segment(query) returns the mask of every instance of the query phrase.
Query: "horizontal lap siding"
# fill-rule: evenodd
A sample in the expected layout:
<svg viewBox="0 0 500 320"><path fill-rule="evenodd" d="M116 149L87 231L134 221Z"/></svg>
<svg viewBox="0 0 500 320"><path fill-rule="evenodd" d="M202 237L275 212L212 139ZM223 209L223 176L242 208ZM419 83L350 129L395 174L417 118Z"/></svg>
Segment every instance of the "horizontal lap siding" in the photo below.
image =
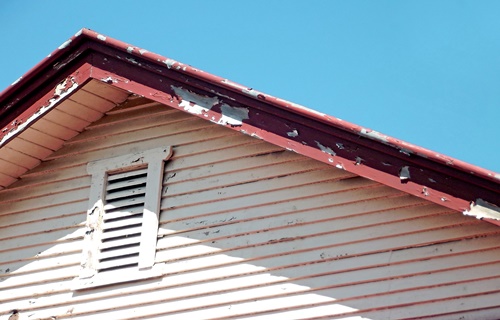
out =
<svg viewBox="0 0 500 320"><path fill-rule="evenodd" d="M47 317L86 319L219 319L239 317L256 319L319 318L329 319L361 316L376 319L423 317L453 318L463 313L466 319L474 319L474 313L485 319L495 318L500 292L500 232L498 228L370 181L241 134L145 100L137 99L115 109L49 156L48 160L23 175L21 179L0 193L0 318L14 308L31 319ZM71 290L72 281L78 274L90 182L85 167L89 161L145 150L164 145L172 145L174 152L165 169L156 259L157 263L164 263L165 277L75 292ZM88 121L94 116L90 111L85 114Z"/></svg>

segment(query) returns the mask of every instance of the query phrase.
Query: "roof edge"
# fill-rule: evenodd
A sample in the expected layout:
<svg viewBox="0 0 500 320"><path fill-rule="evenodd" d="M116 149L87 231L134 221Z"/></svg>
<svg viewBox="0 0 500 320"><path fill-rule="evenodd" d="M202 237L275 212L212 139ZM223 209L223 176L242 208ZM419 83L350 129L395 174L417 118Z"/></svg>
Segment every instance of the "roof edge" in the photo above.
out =
<svg viewBox="0 0 500 320"><path fill-rule="evenodd" d="M105 43L114 48L156 63L160 63L179 72L224 88L270 104L338 128L395 148L401 152L415 155L459 170L472 175L496 182L500 182L500 174L496 172L451 157L384 134L366 127L360 126L349 122L273 96L253 89L221 77L213 75L204 71L169 58L112 38L87 28L82 28L26 73L15 81L0 93L0 105L13 93L41 70L53 64L59 57L72 49L86 39Z"/></svg>
<svg viewBox="0 0 500 320"><path fill-rule="evenodd" d="M71 72L68 61L72 61L87 51L119 53L122 62L140 67L139 61L149 64L149 68L162 69L177 77L199 81L213 89L233 95L242 101L261 107L265 105L273 106L278 113L293 115L308 122L310 128L327 127L343 136L349 135L355 143L367 144L365 138L375 142L372 146L379 152L379 158L408 156L422 168L432 166L432 170L440 172L441 177L455 176L463 186L476 183L485 191L490 190L490 199L499 193L500 174L406 142L325 114L288 101L283 100L179 62L84 28L79 31L0 94L0 113L20 109L27 107L20 99L30 85L32 79L51 82L58 80L61 75ZM287 142L281 143L284 147L293 144L306 155L313 155L308 148L301 149L300 141L294 141L293 133L288 132L281 135ZM398 173L391 173L398 183L407 184L410 173L408 166L403 165ZM314 147L316 152L324 153L328 157L335 154L329 147L315 140L311 140L310 147ZM416 189L411 191L407 188L402 188L407 192L419 196L428 188L421 182ZM359 174L361 161L346 165L354 173ZM4 129L0 134L4 133L11 121L3 117L0 121L0 127ZM377 181L376 166L364 176ZM467 207L476 200L477 196L473 198L462 198L460 208L465 206L464 200L468 200ZM41 76L40 72L50 70L50 74ZM315 157L324 161L319 155ZM5 101L11 102L6 106ZM51 72L56 68L58 72Z"/></svg>

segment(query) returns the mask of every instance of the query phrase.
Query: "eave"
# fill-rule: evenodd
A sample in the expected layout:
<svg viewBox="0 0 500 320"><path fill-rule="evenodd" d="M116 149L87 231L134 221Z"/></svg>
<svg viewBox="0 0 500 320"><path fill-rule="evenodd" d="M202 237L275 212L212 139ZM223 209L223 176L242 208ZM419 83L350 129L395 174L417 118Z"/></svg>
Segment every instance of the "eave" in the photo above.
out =
<svg viewBox="0 0 500 320"><path fill-rule="evenodd" d="M92 80L147 98L274 144L342 169L461 212L472 212L476 203L486 203L495 211L500 205L500 175L472 165L315 111L252 89L173 60L99 34L84 28L12 85L0 94L0 149L66 99L77 92ZM481 217L488 221L500 225L496 218Z"/></svg>

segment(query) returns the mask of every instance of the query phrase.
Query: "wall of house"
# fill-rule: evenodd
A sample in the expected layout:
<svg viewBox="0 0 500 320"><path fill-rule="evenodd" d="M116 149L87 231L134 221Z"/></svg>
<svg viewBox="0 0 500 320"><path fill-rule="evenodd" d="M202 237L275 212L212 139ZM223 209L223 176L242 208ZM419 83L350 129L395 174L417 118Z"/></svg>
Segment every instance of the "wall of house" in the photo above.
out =
<svg viewBox="0 0 500 320"><path fill-rule="evenodd" d="M204 319L249 318L256 319L343 318L361 316L368 319L434 318L439 319L495 319L500 312L500 232L499 228L326 165L181 112L138 99L113 110L63 147L0 194L0 319L7 319L15 308L22 319L55 318L96 319ZM72 290L73 279L78 276L91 179L86 170L86 162L167 145L174 145L174 155L166 165L156 259L157 263L165 262L165 277L78 291Z"/></svg>

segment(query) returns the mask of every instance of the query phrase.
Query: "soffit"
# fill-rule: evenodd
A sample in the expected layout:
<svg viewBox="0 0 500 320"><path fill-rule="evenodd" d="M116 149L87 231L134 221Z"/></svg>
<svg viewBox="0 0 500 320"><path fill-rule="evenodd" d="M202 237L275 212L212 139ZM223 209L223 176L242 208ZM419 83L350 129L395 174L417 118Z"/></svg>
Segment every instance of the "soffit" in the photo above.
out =
<svg viewBox="0 0 500 320"><path fill-rule="evenodd" d="M75 91L64 100L46 113L34 114L29 120L31 125L23 127L21 123L17 128L20 133L0 148L0 190L16 181L22 174L35 167L54 152L62 147L64 143L79 134L89 125L104 116L106 112L126 100L130 93L95 80L91 80ZM17 132L11 132L13 136Z"/></svg>

